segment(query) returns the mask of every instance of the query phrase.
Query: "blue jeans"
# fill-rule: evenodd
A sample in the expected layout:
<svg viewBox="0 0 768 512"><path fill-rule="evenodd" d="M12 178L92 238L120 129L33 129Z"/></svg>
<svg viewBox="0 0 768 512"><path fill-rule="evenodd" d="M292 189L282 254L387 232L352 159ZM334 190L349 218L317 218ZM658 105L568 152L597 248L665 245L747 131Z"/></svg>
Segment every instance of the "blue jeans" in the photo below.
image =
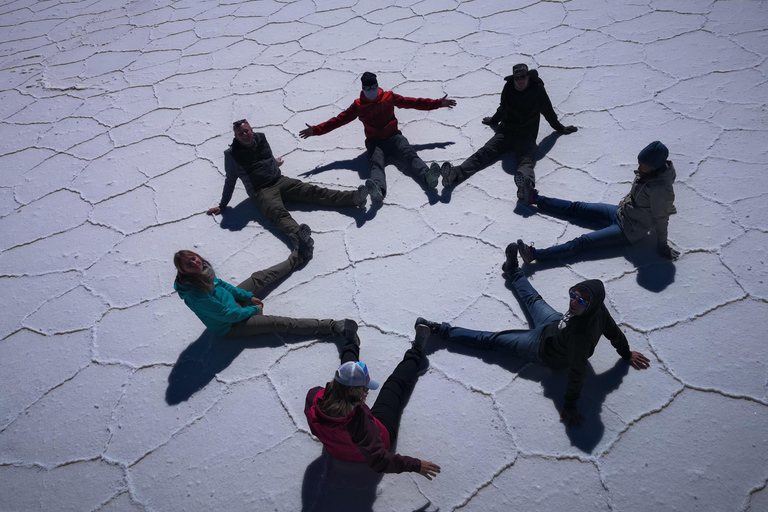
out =
<svg viewBox="0 0 768 512"><path fill-rule="evenodd" d="M617 216L618 206L601 203L572 202L558 199L539 196L537 206L540 211L568 216L598 223L607 227L583 235L563 244L544 249L536 249L535 258L539 260L549 260L569 257L577 254L586 249L602 247L626 245L630 243L624 234Z"/></svg>
<svg viewBox="0 0 768 512"><path fill-rule="evenodd" d="M512 272L509 278L522 306L531 318L533 328L529 330L510 330L498 332L478 331L457 327L453 327L447 323L442 324L439 333L442 339L453 341L474 348L496 350L506 352L521 360L543 364L539 355L542 335L545 327L561 320L562 315L548 305L531 285L520 268Z"/></svg>

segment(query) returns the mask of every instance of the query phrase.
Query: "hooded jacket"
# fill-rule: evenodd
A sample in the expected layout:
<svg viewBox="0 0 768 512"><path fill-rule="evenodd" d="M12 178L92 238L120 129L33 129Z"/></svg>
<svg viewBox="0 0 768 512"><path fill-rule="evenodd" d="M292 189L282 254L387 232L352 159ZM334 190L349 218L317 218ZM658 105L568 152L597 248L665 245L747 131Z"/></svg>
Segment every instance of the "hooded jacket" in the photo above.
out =
<svg viewBox="0 0 768 512"><path fill-rule="evenodd" d="M558 119L544 86L544 82L539 78L537 70L533 69L528 72L529 76L529 84L523 91L519 91L514 87L513 74L503 78L506 82L501 95L500 105L491 119L493 124L500 123L500 129L506 133L526 138L537 139L540 122L540 115L543 115L553 129L563 134L564 126Z"/></svg>
<svg viewBox="0 0 768 512"><path fill-rule="evenodd" d="M249 195L256 191L274 184L281 176L279 165L273 154L264 134L259 132L253 132L254 140L251 146L242 145L235 137L229 149L225 152L225 171L227 164L227 152L229 150L233 159L247 175L252 185L252 191L249 191ZM230 180L234 189L235 178L230 176L236 176L236 173L231 173L227 169L227 180ZM228 197L222 197L228 201L231 197L231 191ZM227 189L227 181L225 181L225 193Z"/></svg>
<svg viewBox="0 0 768 512"><path fill-rule="evenodd" d="M404 97L389 91L378 88L378 97L369 101L361 91L359 98L352 103L349 107L338 115L321 124L312 127L314 135L323 135L358 118L363 123L366 140L366 148L371 140L386 139L394 135L401 133L398 128L398 122L394 114L394 107L422 110L432 110L442 107L442 100Z"/></svg>
<svg viewBox="0 0 768 512"><path fill-rule="evenodd" d="M308 392L305 402L305 414L311 431L323 444L328 453L337 459L352 462L365 463L375 471L385 473L419 472L421 468L421 461L415 458L401 455L390 452L390 432L371 412L365 404L359 404L346 416L339 418L327 417L316 404L324 396L325 388L315 387Z"/></svg>
<svg viewBox="0 0 768 512"><path fill-rule="evenodd" d="M666 245L668 233L668 222L675 198L673 184L676 178L676 173L672 162L667 160L665 166L650 173L646 174L635 171L635 177L630 192L619 202L617 214L623 231L630 243L635 243L645 236L651 228L655 227L658 245Z"/></svg>
<svg viewBox="0 0 768 512"><path fill-rule="evenodd" d="M229 332L233 324L251 317L259 312L259 307L255 305L240 307L237 301L249 303L254 294L233 286L226 282L214 277L212 290L207 292L189 284L180 284L175 280L174 288L185 303L199 318L214 336L224 336Z"/></svg>
<svg viewBox="0 0 768 512"><path fill-rule="evenodd" d="M542 333L542 346L540 355L543 361L552 368L561 369L568 369L568 383L564 407L575 408L583 385L587 362L592 355L602 334L606 337L624 360L629 360L631 353L626 337L616 324L604 304L605 290L601 280L588 280L577 284L570 289L580 288L587 290L590 300L584 313L571 317L562 330L557 323L549 324Z"/></svg>

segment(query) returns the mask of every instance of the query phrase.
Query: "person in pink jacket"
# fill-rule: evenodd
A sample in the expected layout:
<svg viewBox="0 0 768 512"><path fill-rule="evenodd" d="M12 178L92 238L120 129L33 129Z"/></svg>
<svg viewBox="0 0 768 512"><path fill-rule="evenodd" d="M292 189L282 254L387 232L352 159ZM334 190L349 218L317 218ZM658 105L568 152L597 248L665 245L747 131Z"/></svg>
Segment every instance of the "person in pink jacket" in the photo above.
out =
<svg viewBox="0 0 768 512"><path fill-rule="evenodd" d="M419 374L419 366L424 356L423 349L431 330L424 324L416 327L416 337L412 345L394 371L384 384L373 407L369 408L365 403L369 389L377 389L380 385L370 378L367 366L359 361L359 340L346 343L342 351L341 364L335 374L334 379L326 384L325 388L319 386L309 390L305 403L305 414L311 431L323 444L328 453L335 458L350 462L365 463L376 472L387 473L417 472L430 480L440 472L440 467L431 462L394 453L390 450L396 439L405 397L409 396L414 387Z"/></svg>

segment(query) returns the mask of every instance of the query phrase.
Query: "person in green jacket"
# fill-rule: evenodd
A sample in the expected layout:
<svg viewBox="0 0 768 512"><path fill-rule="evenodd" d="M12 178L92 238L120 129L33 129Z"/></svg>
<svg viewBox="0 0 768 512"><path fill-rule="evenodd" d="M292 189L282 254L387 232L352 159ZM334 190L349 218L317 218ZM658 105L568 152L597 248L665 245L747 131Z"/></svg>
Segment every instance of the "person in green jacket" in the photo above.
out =
<svg viewBox="0 0 768 512"><path fill-rule="evenodd" d="M298 264L294 260L301 257L295 252L285 261L266 269L255 272L247 279L235 287L224 281L217 278L211 264L197 253L187 250L181 250L176 253L173 258L177 273L174 288L185 303L198 317L213 335L229 338L251 336L268 333L281 333L310 336L326 335L330 334L358 343L356 322L350 319L338 320L323 319L293 318L271 315L264 315L264 302L255 296L266 287L287 275Z"/></svg>
<svg viewBox="0 0 768 512"><path fill-rule="evenodd" d="M528 330L509 330L498 332L477 331L442 323L430 322L420 317L415 324L427 325L433 334L438 334L441 338L475 348L503 351L525 361L546 365L554 369L568 369L568 382L564 405L560 414L561 420L568 427L580 427L584 419L576 409L586 372L587 361L592 355L601 336L606 337L624 361L637 370L649 368L650 360L641 353L630 350L626 337L616 324L604 304L605 288L601 280L586 280L571 287L569 291L569 310L563 315L547 304L532 286L519 266L517 258L517 245L513 243L506 248L506 259L503 268L522 306L532 320L532 328Z"/></svg>

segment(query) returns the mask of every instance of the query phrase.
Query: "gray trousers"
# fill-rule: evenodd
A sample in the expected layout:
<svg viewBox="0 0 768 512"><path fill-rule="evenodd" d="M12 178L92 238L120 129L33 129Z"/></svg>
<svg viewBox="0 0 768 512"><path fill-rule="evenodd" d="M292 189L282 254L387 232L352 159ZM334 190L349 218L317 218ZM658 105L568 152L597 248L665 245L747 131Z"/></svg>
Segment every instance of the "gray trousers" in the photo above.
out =
<svg viewBox="0 0 768 512"><path fill-rule="evenodd" d="M280 333L311 336L331 334L332 319L322 319L294 318L260 314L233 324L230 330L226 335L227 338L251 336L268 333ZM241 283L237 287L251 292L255 295L264 288L288 275L298 263L299 259L298 252L294 251L288 259L267 269L255 272L247 279Z"/></svg>

